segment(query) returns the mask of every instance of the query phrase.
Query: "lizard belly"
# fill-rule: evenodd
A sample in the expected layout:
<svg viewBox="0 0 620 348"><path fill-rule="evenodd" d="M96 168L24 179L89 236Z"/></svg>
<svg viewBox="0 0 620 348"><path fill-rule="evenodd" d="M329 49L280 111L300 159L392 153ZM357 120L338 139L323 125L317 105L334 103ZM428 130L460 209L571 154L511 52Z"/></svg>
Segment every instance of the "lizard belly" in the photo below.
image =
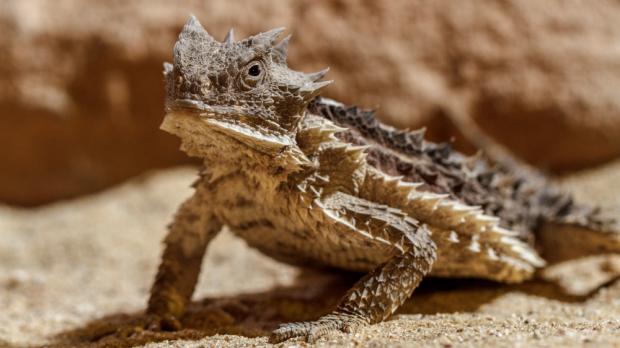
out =
<svg viewBox="0 0 620 348"><path fill-rule="evenodd" d="M216 197L217 214L221 220L233 233L242 238L252 247L277 260L296 265L316 267L332 267L355 271L369 271L388 260L395 252L393 248L369 239L357 233L348 226L326 218L318 207L301 203L293 192L275 194L250 190L239 186L243 183L239 181L232 186L226 185Z"/></svg>
<svg viewBox="0 0 620 348"><path fill-rule="evenodd" d="M234 234L242 238L251 246L265 254L279 261L301 266L320 267L332 267L354 271L369 271L388 260L392 254L393 250L355 234L344 226L316 221L310 224L304 224L294 217L294 213L282 214L261 212L252 220L235 223L227 220L227 224Z"/></svg>
<svg viewBox="0 0 620 348"><path fill-rule="evenodd" d="M268 228L260 227L242 230L232 226L232 231L243 239L251 246L265 254L279 261L299 266L310 267L330 267L353 271L370 271L386 261L391 254L391 250L382 250L376 246L369 245L362 241L344 244L332 243L329 239L310 236L303 230Z"/></svg>

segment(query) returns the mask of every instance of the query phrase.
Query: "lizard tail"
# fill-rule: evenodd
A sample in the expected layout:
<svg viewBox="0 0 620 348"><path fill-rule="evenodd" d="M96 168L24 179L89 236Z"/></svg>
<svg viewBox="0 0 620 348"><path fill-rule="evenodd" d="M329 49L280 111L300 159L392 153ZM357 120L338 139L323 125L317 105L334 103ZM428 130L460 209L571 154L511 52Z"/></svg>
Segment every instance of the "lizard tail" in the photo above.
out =
<svg viewBox="0 0 620 348"><path fill-rule="evenodd" d="M609 254L620 254L620 220L617 218L618 214L614 214L610 211L604 211L599 208L593 208L585 206L574 205L568 214L544 221L537 235L544 251L544 256L547 261L554 263L570 260L592 255Z"/></svg>
<svg viewBox="0 0 620 348"><path fill-rule="evenodd" d="M592 207L575 203L572 198L559 190L549 187L541 177L537 170L513 155L508 149L496 142L479 127L467 114L459 103L453 102L448 104L446 114L463 135L476 146L484 151L494 162L499 163L513 172L524 171L527 177L536 178L541 181L542 187L546 187L550 190L546 197L556 201L554 206L548 207L542 217L542 221L537 230L537 240L544 258L548 263L552 264L593 255L608 254L620 254L620 212L603 211L599 208Z"/></svg>

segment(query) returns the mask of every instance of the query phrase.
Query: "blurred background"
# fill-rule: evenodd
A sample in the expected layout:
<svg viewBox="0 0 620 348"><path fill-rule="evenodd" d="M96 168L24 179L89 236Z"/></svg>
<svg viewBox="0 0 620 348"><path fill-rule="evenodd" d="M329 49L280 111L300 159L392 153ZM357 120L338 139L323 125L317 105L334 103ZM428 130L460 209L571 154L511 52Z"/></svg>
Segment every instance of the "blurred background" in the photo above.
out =
<svg viewBox="0 0 620 348"><path fill-rule="evenodd" d="M551 173L564 173L604 163L620 155L620 4L616 1L561 1L515 0L493 1L368 1L344 0L320 1L163 1L1 0L0 13L0 202L22 206L34 206L101 190L149 170L187 163L191 160L178 150L178 140L157 129L163 117L162 62L170 60L173 44L189 13L194 13L213 36L221 40L232 25L238 38L284 25L292 35L289 63L294 69L312 71L328 66L334 83L324 94L345 102L377 109L383 121L401 127L428 127L431 140L455 141L458 148L468 151L472 149L453 126L449 116L456 108L476 122L484 131L525 160Z"/></svg>

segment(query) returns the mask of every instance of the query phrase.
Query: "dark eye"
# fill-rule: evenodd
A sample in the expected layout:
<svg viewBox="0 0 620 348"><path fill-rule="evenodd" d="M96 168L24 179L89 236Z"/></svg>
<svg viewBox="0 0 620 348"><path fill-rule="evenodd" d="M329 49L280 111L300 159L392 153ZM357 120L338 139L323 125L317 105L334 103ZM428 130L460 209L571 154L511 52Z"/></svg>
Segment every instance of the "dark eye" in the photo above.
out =
<svg viewBox="0 0 620 348"><path fill-rule="evenodd" d="M249 68L248 73L251 76L255 77L260 75L261 71L260 67L258 64L254 64Z"/></svg>
<svg viewBox="0 0 620 348"><path fill-rule="evenodd" d="M244 66L241 70L242 73L239 76L241 85L245 90L249 90L258 86L263 83L266 76L267 71L264 64L261 60L255 60Z"/></svg>

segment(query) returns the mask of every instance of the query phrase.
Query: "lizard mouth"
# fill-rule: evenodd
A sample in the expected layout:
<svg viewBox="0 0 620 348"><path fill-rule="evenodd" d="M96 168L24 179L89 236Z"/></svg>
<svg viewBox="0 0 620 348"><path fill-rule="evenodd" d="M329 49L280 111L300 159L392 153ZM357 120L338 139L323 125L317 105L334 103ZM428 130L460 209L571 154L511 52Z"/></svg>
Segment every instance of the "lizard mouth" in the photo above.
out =
<svg viewBox="0 0 620 348"><path fill-rule="evenodd" d="M285 134L288 132L277 123L264 117L262 117L256 112L238 105L232 106L213 106L198 100L188 99L176 99L168 108L167 112L182 111L189 112L197 114L200 118L207 119L216 119L220 121L229 123L251 125L259 130L271 133Z"/></svg>
<svg viewBox="0 0 620 348"><path fill-rule="evenodd" d="M181 111L192 112L197 114L202 117L213 117L230 115L231 116L238 115L246 113L246 110L239 106L212 106L198 100L188 99L175 99L167 108L167 112Z"/></svg>
<svg viewBox="0 0 620 348"><path fill-rule="evenodd" d="M198 100L188 99L177 99L165 108L168 114L188 114L196 116L196 120L214 131L231 137L262 152L270 153L277 152L286 147L292 146L294 142L284 129L278 124L270 120L268 120L241 106L212 106Z"/></svg>

